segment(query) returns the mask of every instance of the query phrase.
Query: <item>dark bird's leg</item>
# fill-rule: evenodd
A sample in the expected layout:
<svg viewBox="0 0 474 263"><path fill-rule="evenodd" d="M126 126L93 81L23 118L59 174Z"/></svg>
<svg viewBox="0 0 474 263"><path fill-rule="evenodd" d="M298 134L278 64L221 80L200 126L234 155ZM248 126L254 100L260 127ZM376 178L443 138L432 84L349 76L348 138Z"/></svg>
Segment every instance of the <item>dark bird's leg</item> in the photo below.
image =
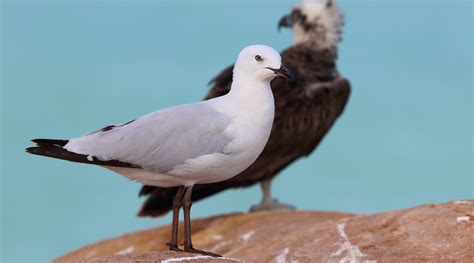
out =
<svg viewBox="0 0 474 263"><path fill-rule="evenodd" d="M261 183L262 193L262 199L261 203L251 206L250 211L253 212L259 211L276 210L294 210L297 209L293 206L288 204L280 203L279 203L277 199L272 199L271 194L271 179L267 179Z"/></svg>
<svg viewBox="0 0 474 263"><path fill-rule="evenodd" d="M179 212L179 211L183 205L183 197L185 192L185 188L186 187L183 186L179 187L177 192L173 200L173 214L172 225L171 238L169 244L168 242L169 248L170 250L179 251L183 251L178 248L178 240L177 242L178 234Z"/></svg>
<svg viewBox="0 0 474 263"><path fill-rule="evenodd" d="M193 186L189 186L191 187L186 187L186 189L183 200L184 222L184 251L192 253L196 253L215 257L221 257L220 255L209 252L204 251L193 248L191 236L191 228L190 211L192 203L192 198L191 200Z"/></svg>

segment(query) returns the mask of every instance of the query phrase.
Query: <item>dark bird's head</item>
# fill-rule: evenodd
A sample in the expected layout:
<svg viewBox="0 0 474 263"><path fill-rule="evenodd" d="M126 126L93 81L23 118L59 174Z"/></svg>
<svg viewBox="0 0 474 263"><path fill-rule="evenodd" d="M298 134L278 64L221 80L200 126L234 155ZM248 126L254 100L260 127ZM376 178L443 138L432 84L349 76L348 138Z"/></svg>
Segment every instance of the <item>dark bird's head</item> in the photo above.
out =
<svg viewBox="0 0 474 263"><path fill-rule="evenodd" d="M295 44L308 44L313 46L318 49L336 48L341 39L341 30L344 23L343 14L335 0L303 0L301 3L294 6L291 13L281 18L279 22L278 28L287 27L292 27L294 34L294 38Z"/></svg>

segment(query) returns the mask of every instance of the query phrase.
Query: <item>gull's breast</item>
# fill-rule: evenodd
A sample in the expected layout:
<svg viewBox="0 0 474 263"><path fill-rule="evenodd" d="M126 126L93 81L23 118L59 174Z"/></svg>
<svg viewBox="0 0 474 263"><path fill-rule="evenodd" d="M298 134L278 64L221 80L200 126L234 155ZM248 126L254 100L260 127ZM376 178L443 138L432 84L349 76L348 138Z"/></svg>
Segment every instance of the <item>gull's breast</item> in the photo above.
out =
<svg viewBox="0 0 474 263"><path fill-rule="evenodd" d="M272 121L266 124L254 125L250 123L247 125L236 120L233 124L229 126L226 132L232 134L233 140L226 147L222 153L216 153L204 155L193 159L186 160L184 163L174 167L172 171L167 172L167 174L186 179L187 184L200 184L217 182L226 180L240 173L250 166L258 157L263 150L269 137L271 129Z"/></svg>

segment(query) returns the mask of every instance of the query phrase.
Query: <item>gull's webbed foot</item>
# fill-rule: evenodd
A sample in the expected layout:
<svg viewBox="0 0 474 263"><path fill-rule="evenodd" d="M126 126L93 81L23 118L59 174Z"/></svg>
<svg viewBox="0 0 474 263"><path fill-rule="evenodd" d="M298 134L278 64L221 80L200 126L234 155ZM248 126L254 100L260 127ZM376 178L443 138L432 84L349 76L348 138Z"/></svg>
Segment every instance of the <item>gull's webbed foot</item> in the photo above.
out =
<svg viewBox="0 0 474 263"><path fill-rule="evenodd" d="M185 250L180 249L179 246L175 245L172 245L168 243L166 244L169 245L169 250L172 251L182 252Z"/></svg>

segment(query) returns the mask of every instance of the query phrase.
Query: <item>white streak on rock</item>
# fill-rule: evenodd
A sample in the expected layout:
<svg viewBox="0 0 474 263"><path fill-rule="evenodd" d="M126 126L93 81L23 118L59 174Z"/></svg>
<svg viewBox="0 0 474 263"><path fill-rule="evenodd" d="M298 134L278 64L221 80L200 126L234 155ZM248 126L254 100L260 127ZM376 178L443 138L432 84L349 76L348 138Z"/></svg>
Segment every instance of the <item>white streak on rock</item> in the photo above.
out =
<svg viewBox="0 0 474 263"><path fill-rule="evenodd" d="M221 235L213 235L210 237L214 240L222 240L223 236Z"/></svg>
<svg viewBox="0 0 474 263"><path fill-rule="evenodd" d="M128 254L134 251L135 250L134 246L129 246L131 247L128 247L124 249L117 252L116 255L123 255Z"/></svg>
<svg viewBox="0 0 474 263"><path fill-rule="evenodd" d="M256 231L251 230L253 231L250 231L246 233L241 236L242 240L246 242L247 241L248 241L255 232Z"/></svg>
<svg viewBox="0 0 474 263"><path fill-rule="evenodd" d="M456 220L458 221L456 222L468 222L470 218L469 216L458 216Z"/></svg>
<svg viewBox="0 0 474 263"><path fill-rule="evenodd" d="M92 162L93 160L93 156L92 155L88 155L87 158L87 160Z"/></svg>
<svg viewBox="0 0 474 263"><path fill-rule="evenodd" d="M215 246L210 249L212 251L216 251L222 247L229 244L234 243L231 241L224 241L217 243Z"/></svg>
<svg viewBox="0 0 474 263"><path fill-rule="evenodd" d="M341 223L343 224L338 224L337 227L341 239L342 239L343 243L341 244L339 249L331 254L330 257L339 256L340 256L345 252L346 256L339 260L339 263L354 263L358 262L371 263L376 263L376 260L361 260L361 258L366 257L368 256L359 250L358 246L351 244L345 232L345 223Z"/></svg>
<svg viewBox="0 0 474 263"><path fill-rule="evenodd" d="M197 255L199 256L186 257L176 258L172 258L166 259L161 261L161 263L178 262L193 260L200 259L210 259L214 258L214 257L202 255ZM221 257L217 259L221 259L230 260L238 262L242 262L242 261L235 259L225 257Z"/></svg>
<svg viewBox="0 0 474 263"><path fill-rule="evenodd" d="M455 201L452 203L457 204L470 205L471 203L470 201L464 200L459 200Z"/></svg>
<svg viewBox="0 0 474 263"><path fill-rule="evenodd" d="M289 248L285 248L276 258L276 262L279 263L285 263L287 262L286 258L289 252Z"/></svg>

